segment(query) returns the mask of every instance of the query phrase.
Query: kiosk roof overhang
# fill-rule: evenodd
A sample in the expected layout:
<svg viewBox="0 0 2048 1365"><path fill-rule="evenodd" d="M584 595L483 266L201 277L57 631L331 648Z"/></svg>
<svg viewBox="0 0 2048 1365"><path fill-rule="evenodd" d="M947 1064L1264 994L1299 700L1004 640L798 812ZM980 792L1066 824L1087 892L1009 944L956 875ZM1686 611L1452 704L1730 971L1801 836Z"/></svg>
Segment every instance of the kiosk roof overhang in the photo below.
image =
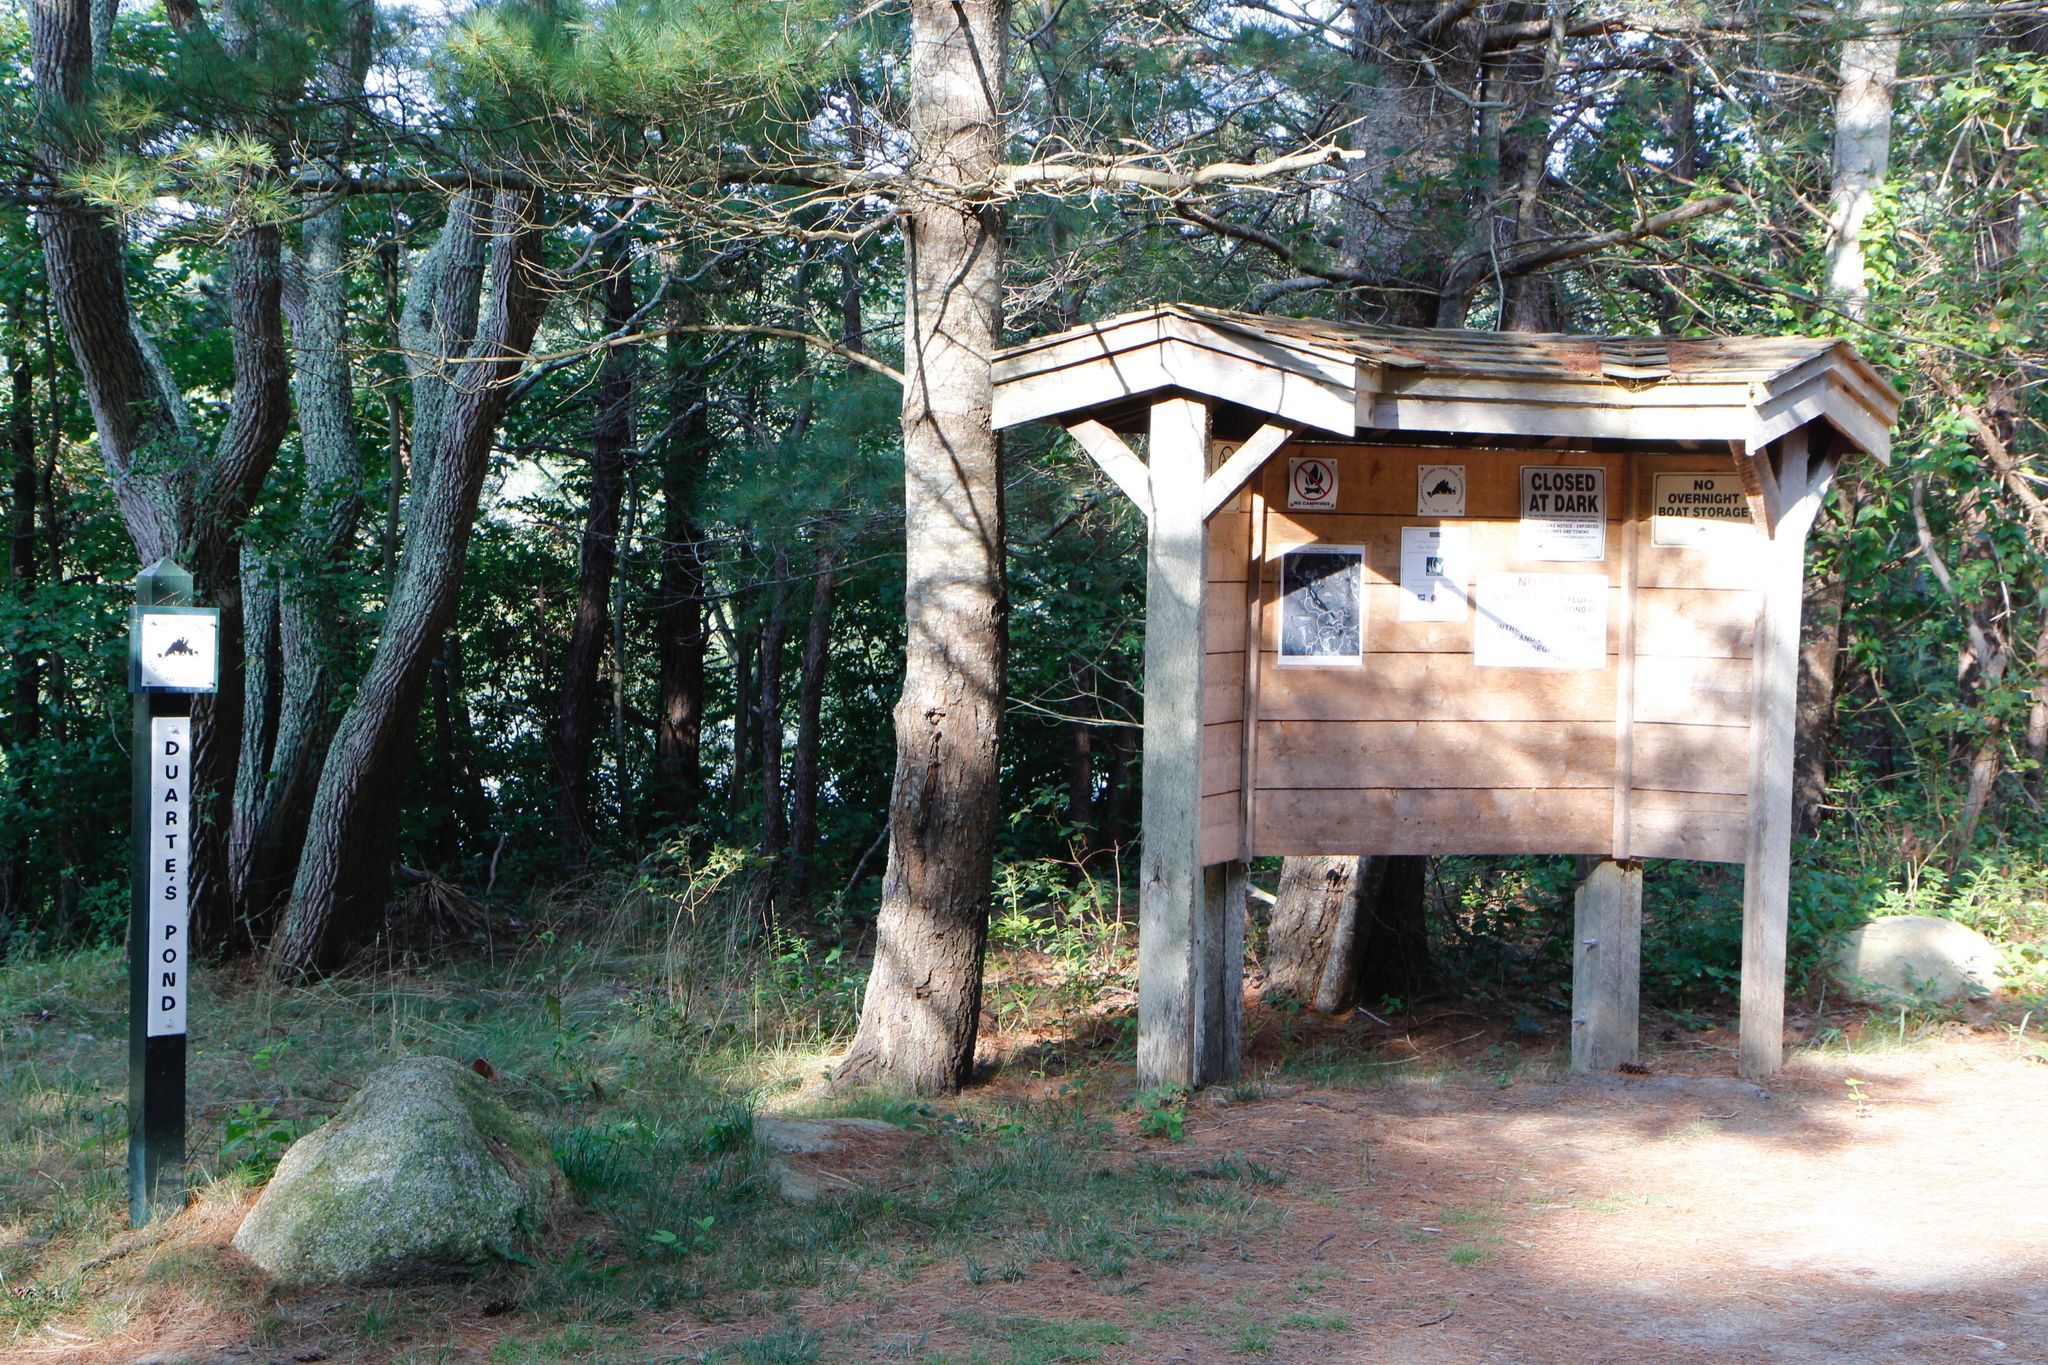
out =
<svg viewBox="0 0 2048 1365"><path fill-rule="evenodd" d="M1886 461L1900 396L1847 342L1825 338L1602 337L1374 327L1165 303L1044 337L1001 351L995 359L994 419L999 428L1037 420L1094 421L1118 431L1142 430L1149 401L1177 393L1212 399L1222 422L1279 423L1302 432L1377 439L1443 437L1484 441L1579 439L1639 443L1725 443L1751 458L1792 430L1823 420L1844 446Z"/></svg>

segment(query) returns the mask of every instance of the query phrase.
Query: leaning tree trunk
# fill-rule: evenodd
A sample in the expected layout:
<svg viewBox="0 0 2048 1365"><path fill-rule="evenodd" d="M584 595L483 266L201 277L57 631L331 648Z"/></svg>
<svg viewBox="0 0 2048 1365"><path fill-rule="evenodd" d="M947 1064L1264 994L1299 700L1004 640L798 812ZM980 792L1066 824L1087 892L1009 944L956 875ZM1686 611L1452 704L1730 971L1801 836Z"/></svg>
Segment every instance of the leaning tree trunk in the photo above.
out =
<svg viewBox="0 0 2048 1365"><path fill-rule="evenodd" d="M307 217L301 233L299 304L292 318L293 388L297 406L303 479L289 562L245 565L244 581L251 596L248 650L251 659L229 847L229 875L237 901L255 937L265 937L293 877L323 755L333 733L351 650L345 576L363 503L348 333L349 246L346 209L338 200ZM336 111L337 135L349 138L370 55L372 6L357 0L351 11L347 43L322 61L319 90Z"/></svg>
<svg viewBox="0 0 2048 1365"><path fill-rule="evenodd" d="M1383 872L1384 859L1304 856L1286 859L1268 930L1264 974L1268 987L1326 1014L1337 1013L1350 1006L1371 917L1359 907L1377 891L1376 870Z"/></svg>
<svg viewBox="0 0 2048 1365"><path fill-rule="evenodd" d="M906 513L906 672L895 714L897 757L890 803L890 841L874 959L855 1040L834 1079L915 1092L951 1091L968 1080L974 1059L995 837L1006 623L1000 446L992 425L992 359L1002 328L1002 214L999 206L960 191L987 183L1001 162L1008 0L911 0L909 127L913 164L902 206L906 248L904 434Z"/></svg>
<svg viewBox="0 0 2048 1365"><path fill-rule="evenodd" d="M221 674L218 693L194 699L190 873L191 933L195 949L214 952L227 940L234 918L227 857L241 714L240 528L282 444L290 414L280 290L281 235L277 226L261 223L239 230L227 247L227 298L233 374L226 419L211 450L202 447L174 376L146 334L128 296L122 232L103 212L60 190L35 215L51 297L63 324L95 420L101 460L140 562L178 558L193 572L198 599L219 608ZM53 180L95 161L101 149L91 141L94 120L80 116L96 99L95 16L107 10L86 0L37 0L28 10L36 98L35 151Z"/></svg>
<svg viewBox="0 0 2048 1365"><path fill-rule="evenodd" d="M400 787L435 647L453 614L495 430L546 305L537 194L501 189L488 207L480 191L464 191L451 203L449 220L413 282L408 363L416 369L414 466L400 561L374 658L339 726L325 759L297 878L269 959L273 975L297 979L328 968L379 926L390 889ZM484 238L490 234L490 317L476 327Z"/></svg>

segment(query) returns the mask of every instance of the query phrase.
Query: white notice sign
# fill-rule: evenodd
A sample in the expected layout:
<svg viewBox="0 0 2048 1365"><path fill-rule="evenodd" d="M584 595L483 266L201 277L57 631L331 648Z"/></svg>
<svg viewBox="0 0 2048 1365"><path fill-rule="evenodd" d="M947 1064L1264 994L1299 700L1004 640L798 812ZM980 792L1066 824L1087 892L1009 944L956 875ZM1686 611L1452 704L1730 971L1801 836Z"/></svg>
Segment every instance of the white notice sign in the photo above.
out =
<svg viewBox="0 0 2048 1365"><path fill-rule="evenodd" d="M1334 511L1337 505L1338 473L1335 461L1324 457L1290 458L1288 465L1289 472L1287 504L1288 510L1311 510Z"/></svg>
<svg viewBox="0 0 2048 1365"><path fill-rule="evenodd" d="M1652 544L1659 547L1696 548L1755 544L1757 535L1740 477L1731 472L1692 474L1660 474L1653 477Z"/></svg>
<svg viewBox="0 0 2048 1365"><path fill-rule="evenodd" d="M1475 666L1580 670L1605 668L1609 585L1604 575L1492 572L1477 576L1473 651Z"/></svg>
<svg viewBox="0 0 2048 1365"><path fill-rule="evenodd" d="M148 942L130 947L147 955L149 984L146 1035L152 1037L185 1034L188 964L188 830L190 814L190 719L183 717L154 717L150 723L150 794L146 827L140 832L148 870L146 885L149 899Z"/></svg>
<svg viewBox="0 0 2048 1365"><path fill-rule="evenodd" d="M1603 468L1571 467L1522 467L1520 485L1520 558L1527 560L1600 562L1606 558L1605 534L1607 513L1606 472Z"/></svg>
<svg viewBox="0 0 2048 1365"><path fill-rule="evenodd" d="M218 684L218 614L215 610L180 611L140 608L138 686L145 690L213 692Z"/></svg>
<svg viewBox="0 0 2048 1365"><path fill-rule="evenodd" d="M1400 579L1401 594L1398 620L1423 622L1456 622L1465 620L1469 604L1469 535L1465 526L1448 527L1402 527L1401 540Z"/></svg>

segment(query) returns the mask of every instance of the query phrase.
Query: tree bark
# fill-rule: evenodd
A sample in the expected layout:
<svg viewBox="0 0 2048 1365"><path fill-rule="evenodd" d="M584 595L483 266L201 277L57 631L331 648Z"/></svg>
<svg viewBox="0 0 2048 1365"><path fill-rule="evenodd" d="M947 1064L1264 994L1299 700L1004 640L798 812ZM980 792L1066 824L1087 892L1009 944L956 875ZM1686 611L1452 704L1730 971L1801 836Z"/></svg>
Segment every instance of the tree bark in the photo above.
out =
<svg viewBox="0 0 2048 1365"><path fill-rule="evenodd" d="M656 607L658 671L653 805L677 825L686 828L698 820L702 804L701 737L704 703L704 666L708 645L705 600L708 567L704 534L693 513L708 437L707 411L701 383L671 350L670 424L674 430L663 453L662 480L663 515L660 584Z"/></svg>
<svg viewBox="0 0 2048 1365"><path fill-rule="evenodd" d="M1385 859L1313 856L1286 858L1268 930L1265 975L1267 985L1327 1015L1340 1012L1352 1004L1360 962L1372 919L1360 906L1376 894Z"/></svg>
<svg viewBox="0 0 2048 1365"><path fill-rule="evenodd" d="M41 482L35 411L35 370L26 290L16 296L11 312L13 340L7 431L11 471L11 500L9 508L9 579L23 626L34 609L40 563L37 518ZM7 847L0 856L0 942L6 942L11 924L29 922L34 908L33 866L29 853L36 808L35 751L41 736L40 662L23 629L10 653L11 717L6 736L6 759L16 810Z"/></svg>
<svg viewBox="0 0 2048 1365"><path fill-rule="evenodd" d="M1896 0L1843 0L1853 31L1843 43L1834 124L1833 167L1828 234L1824 255L1824 296L1852 322L1865 320L1870 306L1866 266L1866 226L1888 174L1893 104L1901 42L1896 26ZM1836 562L1802 613L1794 769L1794 825L1802 834L1815 831L1826 802L1839 660L1843 645L1849 572L1844 562L1858 507L1858 486L1846 480L1839 488L1834 513L1817 529L1818 551Z"/></svg>
<svg viewBox="0 0 2048 1365"><path fill-rule="evenodd" d="M804 914L812 888L818 833L817 815L821 765L822 703L830 658L831 628L837 581L836 552L829 546L822 549L813 584L811 607L800 663L797 736L789 775L790 813L789 849L783 881L784 898L791 913Z"/></svg>
<svg viewBox="0 0 2048 1365"><path fill-rule="evenodd" d="M414 373L415 415L414 468L400 561L374 657L329 746L291 899L271 950L270 969L278 978L300 978L330 968L379 926L388 895L399 810L396 800L434 649L452 616L495 431L548 299L538 196L528 191L498 190L491 201L471 189L456 196L440 236L417 272L408 299L408 363ZM487 236L489 249L489 315L480 328L477 322Z"/></svg>
<svg viewBox="0 0 2048 1365"><path fill-rule="evenodd" d="M773 586L769 611L761 636L757 695L755 701L755 726L759 741L760 794L762 801L760 848L769 859L779 858L786 844L787 832L782 775L782 756L784 731L782 685L785 641L793 594L786 551L777 550L772 559Z"/></svg>
<svg viewBox="0 0 2048 1365"><path fill-rule="evenodd" d="M618 560L619 530L627 466L633 442L633 359L629 348L615 347L605 350L594 397L589 498L581 545L575 614L564 666L560 711L553 740L559 799L557 814L564 840L572 849L587 849L595 836L590 801L592 754L600 711L599 664L609 639L611 598ZM606 274L601 287L606 334L624 331L636 311L630 260L622 236L616 233L604 253Z"/></svg>
<svg viewBox="0 0 2048 1365"><path fill-rule="evenodd" d="M904 432L906 513L906 673L895 715L897 759L890 804L890 842L874 959L854 1043L834 1079L920 1093L955 1089L970 1077L977 1031L997 813L999 736L1005 677L1006 599L1000 443L992 427L992 357L1002 333L1002 214L998 205L959 192L986 183L1002 160L1008 0L910 0L909 130L913 161L901 210L906 249Z"/></svg>
<svg viewBox="0 0 2048 1365"><path fill-rule="evenodd" d="M234 776L240 748L241 692L240 527L277 454L290 420L280 289L281 233L265 222L241 228L227 245L227 303L234 376L224 426L211 451L201 449L176 381L144 331L127 295L122 234L103 213L61 190L40 207L36 217L50 293L69 340L95 422L103 467L141 563L172 556L193 571L198 599L220 608L220 691L193 701L191 931L196 951L218 951L235 919L228 860ZM30 7L30 43L36 90L35 151L56 178L95 159L84 112L96 95L94 7L85 0L39 0Z"/></svg>

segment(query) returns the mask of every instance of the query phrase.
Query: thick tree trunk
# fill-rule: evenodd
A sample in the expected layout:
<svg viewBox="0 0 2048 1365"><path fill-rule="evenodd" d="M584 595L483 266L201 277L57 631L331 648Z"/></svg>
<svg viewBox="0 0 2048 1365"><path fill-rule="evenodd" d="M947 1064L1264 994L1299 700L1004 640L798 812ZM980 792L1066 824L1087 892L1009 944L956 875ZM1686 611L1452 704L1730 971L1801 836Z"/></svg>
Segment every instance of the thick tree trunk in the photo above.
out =
<svg viewBox="0 0 2048 1365"><path fill-rule="evenodd" d="M399 809L397 799L434 649L453 612L495 430L546 304L537 195L522 191L498 191L491 205L477 191L465 191L450 206L450 220L420 270L408 305L416 346L414 479L408 502L403 551L374 658L329 746L293 891L270 955L272 973L294 979L329 968L378 927L388 896ZM484 239L490 234L490 318L477 330Z"/></svg>
<svg viewBox="0 0 2048 1365"><path fill-rule="evenodd" d="M1464 239L1470 216L1461 187L1463 164L1471 148L1473 97L1479 86L1474 26L1435 0L1350 0L1354 78L1351 99L1355 143L1371 153L1353 164L1343 189L1343 262L1347 270L1371 278L1375 286L1350 298L1346 310L1361 320L1427 327L1438 321L1448 261Z"/></svg>
<svg viewBox="0 0 2048 1365"><path fill-rule="evenodd" d="M679 826L688 827L698 820L702 802L701 737L704 708L704 669L708 643L705 601L708 564L703 532L693 513L708 434L702 386L680 365L672 366L670 420L675 429L663 454L662 481L663 515L660 584L656 607L658 667L654 778L654 807Z"/></svg>
<svg viewBox="0 0 2048 1365"><path fill-rule="evenodd" d="M115 500L142 564L170 555L193 570L198 598L221 609L221 690L193 703L191 930L195 950L218 950L235 917L228 872L228 841L241 712L239 529L281 445L290 416L280 297L280 233L272 224L247 226L228 242L227 297L234 375L225 424L211 452L201 449L176 382L143 330L127 295L122 234L100 210L60 193L38 208L37 221L49 287L88 397ZM37 0L29 12L31 58L36 83L36 151L54 176L91 161L100 149L86 141L93 120L79 116L95 99L95 15L105 11L86 0Z"/></svg>
<svg viewBox="0 0 2048 1365"><path fill-rule="evenodd" d="M1340 1012L1352 1003L1360 960L1371 925L1370 915L1361 913L1360 902L1376 895L1385 860L1354 857L1296 857L1286 859L1268 930L1265 972L1267 985L1327 1015Z"/></svg>
<svg viewBox="0 0 2048 1365"><path fill-rule="evenodd" d="M906 473L906 672L896 714L897 760L890 805L890 842L875 957L854 1042L835 1079L921 1093L957 1089L970 1075L980 1011L981 979L997 818L999 732L1004 690L1006 601L1000 444L992 426L992 358L1002 330L1002 212L997 205L956 192L986 182L1002 158L1008 0L911 0L909 124L913 164L901 210L907 252L903 424Z"/></svg>
<svg viewBox="0 0 2048 1365"><path fill-rule="evenodd" d="M308 217L301 231L299 304L292 318L293 389L297 407L303 479L288 566L256 565L244 577L251 593L249 643L252 654L229 853L231 884L253 938L266 937L293 877L322 757L332 736L351 655L350 606L342 587L363 503L348 331L349 244L346 211L338 202ZM345 40L322 61L319 88L337 112L340 135L347 135L369 60L373 7L355 3ZM265 592L269 619L257 623L254 592Z"/></svg>
<svg viewBox="0 0 2048 1365"><path fill-rule="evenodd" d="M812 887L818 836L817 816L821 766L822 706L825 682L830 659L831 627L837 583L836 553L828 547L822 550L813 585L811 607L800 664L797 736L790 771L790 836L783 884L787 908L798 915L805 912Z"/></svg>

